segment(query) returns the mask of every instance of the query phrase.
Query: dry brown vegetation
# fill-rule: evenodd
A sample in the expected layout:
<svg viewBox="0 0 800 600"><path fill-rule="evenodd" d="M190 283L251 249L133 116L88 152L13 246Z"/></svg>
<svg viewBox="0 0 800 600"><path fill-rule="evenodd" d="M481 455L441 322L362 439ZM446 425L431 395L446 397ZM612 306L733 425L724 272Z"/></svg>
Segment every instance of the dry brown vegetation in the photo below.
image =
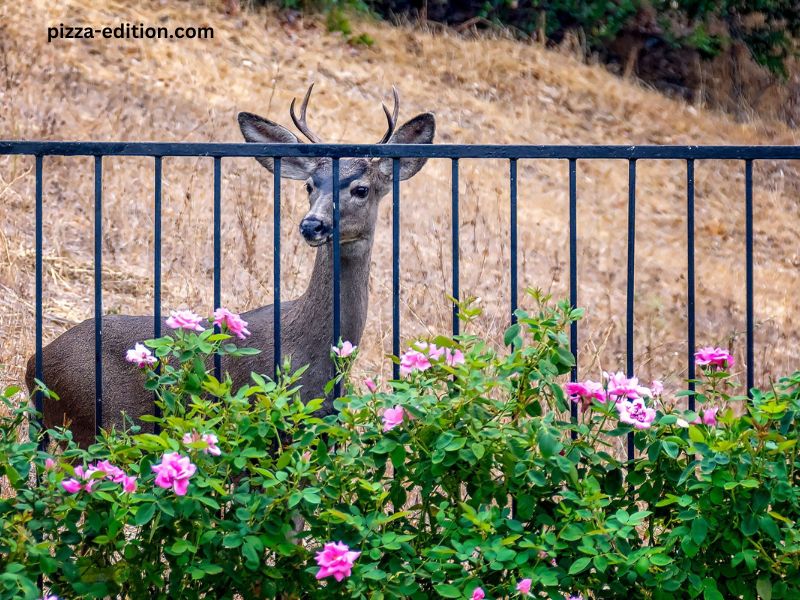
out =
<svg viewBox="0 0 800 600"><path fill-rule="evenodd" d="M377 42L373 48L353 47L314 20L287 22L273 12L227 14L215 3L30 0L0 3L0 139L240 141L235 113L245 109L288 124L288 102L316 80L309 121L331 141L373 142L384 129L379 104L394 83L402 94L401 121L427 109L436 112L439 142L561 144L795 144L796 133L779 124L757 121L747 124L669 99L565 55L506 40L466 40L453 35L359 23ZM636 365L642 378L662 377L675 389L685 374L686 252L685 165L679 162L640 161L637 192ZM584 375L624 365L627 165L624 161L578 161L579 303L589 308L580 333ZM756 363L759 383L798 366L800 267L797 166L772 162L755 164ZM697 164L697 338L700 343L730 345L744 366L744 164L702 161ZM44 165L45 343L92 313L93 171L91 158L46 158ZM402 338L450 331L450 164L434 160L402 190ZM106 311L145 315L152 307L153 160L111 157L104 162L104 300ZM461 293L479 296L485 311L472 330L498 338L509 320L508 164L500 161L462 161L461 170ZM33 346L34 177L31 157L0 157L0 384L19 381ZM172 158L164 160L164 306L212 309L211 201L212 160L201 158ZM252 160L223 160L223 303L239 311L272 301L272 178ZM520 282L565 298L568 294L567 161L525 161L520 164ZM391 205L383 203L371 274L371 305L360 368L388 375L391 344ZM71 40L45 41L48 24L114 25L121 21L159 25L213 25L214 41ZM305 284L314 252L302 243L296 229L307 201L299 183L284 183L282 272L286 297L298 296Z"/></svg>

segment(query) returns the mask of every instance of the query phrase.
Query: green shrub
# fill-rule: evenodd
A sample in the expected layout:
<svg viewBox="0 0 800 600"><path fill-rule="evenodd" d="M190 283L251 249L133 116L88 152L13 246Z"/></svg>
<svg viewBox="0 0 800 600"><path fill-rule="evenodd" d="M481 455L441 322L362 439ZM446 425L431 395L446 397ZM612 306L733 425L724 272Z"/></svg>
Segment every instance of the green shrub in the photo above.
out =
<svg viewBox="0 0 800 600"><path fill-rule="evenodd" d="M47 432L64 449L55 457L37 449L38 428L32 442L18 442L18 431L33 414L29 407L13 407L13 387L3 394L9 412L0 425L0 473L11 492L0 500L0 598L38 598L37 578L61 598L111 596L169 598L231 597L400 598L494 598L516 596L518 583L530 579L531 596L555 598L581 594L585 598L795 598L800 597L800 501L796 417L800 408L800 372L749 401L728 395L733 383L724 361L710 362L697 385L697 413L672 408L654 384L649 388L618 374L564 389L565 377L574 363L565 333L582 312L534 295L534 311L518 311L518 323L508 330L503 350L469 334L414 344L400 359L403 378L380 385L350 381L349 370L358 352L342 346L335 358L346 394L335 403L341 413L321 419L314 416L322 401L301 404L297 391L302 370L292 374L287 364L275 381L254 373L250 385L234 390L229 380L217 381L206 367L209 353L240 354L227 333L182 331L145 343L161 361L161 373L147 365L147 388L157 393L163 417L148 419L160 426L158 435L137 430L105 433L89 450L77 449L64 429ZM324 577L315 559L325 544L341 541L352 553L330 568L342 578ZM628 463L613 448L632 434L638 458ZM577 423L569 419L570 399L581 405Z"/></svg>
<svg viewBox="0 0 800 600"><path fill-rule="evenodd" d="M259 0L264 4L276 4L280 7L327 14L329 29L350 35L350 23L345 13L375 14L388 19L395 15L419 11L424 5L427 18L450 24L460 24L474 18L481 18L528 36L543 34L547 41L560 42L567 31L580 31L590 51L603 53L626 27L675 47L697 50L701 57L715 57L733 42L742 42L757 62L777 75L787 76L787 60L797 56L797 40L800 35L800 4L786 0L760 0L756 2L741 0L723 0L719 2L707 2L695 0L618 0L612 3L605 0L536 0L529 2L514 0L476 0L457 2L412 2L400 0ZM641 23L649 20L641 17L652 13L655 21L642 28ZM642 51L646 54L652 48L648 42Z"/></svg>

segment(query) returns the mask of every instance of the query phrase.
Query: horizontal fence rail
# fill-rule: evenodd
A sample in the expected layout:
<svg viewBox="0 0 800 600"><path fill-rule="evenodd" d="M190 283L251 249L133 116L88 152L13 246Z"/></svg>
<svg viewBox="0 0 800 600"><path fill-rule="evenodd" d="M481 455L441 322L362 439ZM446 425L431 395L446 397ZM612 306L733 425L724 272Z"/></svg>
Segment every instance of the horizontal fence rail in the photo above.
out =
<svg viewBox="0 0 800 600"><path fill-rule="evenodd" d="M0 155L11 154L75 156L102 156L199 157L323 157L334 158L367 157L407 158L414 157L464 159L690 159L745 160L785 160L800 159L800 146L655 146L651 145L633 146L609 145L522 145L394 144L386 145L364 144L272 144L226 143L100 142L66 142L0 141Z"/></svg>
<svg viewBox="0 0 800 600"><path fill-rule="evenodd" d="M634 305L636 186L636 161L665 159L685 161L687 200L687 369L689 379L695 379L695 322L694 169L696 160L739 160L745 164L745 220L747 393L754 385L753 238L753 163L758 160L800 160L800 146L607 146L455 145L385 145L201 143L0 141L0 155L30 155L35 157L35 323L35 375L42 380L42 297L43 291L42 250L43 224L42 193L45 156L94 156L95 164L94 248L95 252L94 277L96 428L102 423L102 178L103 156L141 156L154 158L154 333L161 335L161 258L162 158L167 157L213 157L213 253L214 309L221 307L222 196L221 183L223 158L246 157L273 157L274 207L273 219L274 365L278 368L281 358L281 284L280 279L281 159L295 157L329 158L332 162L333 198L333 343L338 344L341 325L340 304L339 159L377 156L392 159L392 347L395 357L400 354L400 158L421 157L451 159L452 271L452 297L459 299L459 159L503 159L509 161L510 273L509 324L516 321L518 274L517 169L519 159L549 159L569 161L569 293L571 306L578 305L577 252L577 178L578 160L607 159L628 161L627 281L626 298L626 369L628 376L634 375ZM569 343L577 362L570 374L572 382L578 379L578 324L571 324ZM453 303L452 334L459 334L458 306ZM634 458L632 433L627 440L628 457ZM215 357L214 372L221 375L220 356ZM571 417L577 420L577 405L571 404ZM35 399L37 410L42 411L41 393ZM694 397L689 396L689 409L695 409ZM398 364L393 365L393 375L399 377Z"/></svg>

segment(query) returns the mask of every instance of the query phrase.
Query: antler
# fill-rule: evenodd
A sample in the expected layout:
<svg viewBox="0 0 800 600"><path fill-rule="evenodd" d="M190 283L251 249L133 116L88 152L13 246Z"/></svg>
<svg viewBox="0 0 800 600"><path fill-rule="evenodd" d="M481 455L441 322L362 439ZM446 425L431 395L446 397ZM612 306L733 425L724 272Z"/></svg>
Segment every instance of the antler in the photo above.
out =
<svg viewBox="0 0 800 600"><path fill-rule="evenodd" d="M295 125L301 133L307 137L311 143L322 143L322 139L313 132L308 126L306 120L306 112L311 93L315 84L313 82L309 87L300 106L300 117L298 118L294 111L296 98L293 99L290 105L290 115ZM377 144L385 144L391 139L396 127L399 110L399 95L395 86L392 86L393 100L393 110L391 113L384 103L380 104L386 116L388 125L386 133Z"/></svg>
<svg viewBox="0 0 800 600"><path fill-rule="evenodd" d="M322 143L322 139L317 136L308 126L306 120L306 112L309 100L314 84L313 82L309 87L306 93L300 108L300 119L295 114L294 110L296 98L293 98L290 107L290 115L297 128L313 143Z"/></svg>
<svg viewBox="0 0 800 600"><path fill-rule="evenodd" d="M397 122L399 111L399 94L394 85L392 88L394 105L393 112L391 115L385 104L383 102L381 105L388 121L388 129L378 144L384 144L388 142L394 132Z"/></svg>

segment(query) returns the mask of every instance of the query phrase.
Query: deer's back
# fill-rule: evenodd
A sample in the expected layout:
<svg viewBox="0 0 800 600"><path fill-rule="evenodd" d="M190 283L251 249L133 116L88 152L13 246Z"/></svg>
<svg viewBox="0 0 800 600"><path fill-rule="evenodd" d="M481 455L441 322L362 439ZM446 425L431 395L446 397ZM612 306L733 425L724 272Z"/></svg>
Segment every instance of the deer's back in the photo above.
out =
<svg viewBox="0 0 800 600"><path fill-rule="evenodd" d="M59 336L43 349L43 382L61 398L57 401L45 399L43 409L45 427L69 425L77 442L85 447L93 442L95 433L95 319L88 319ZM102 318L102 411L104 428L121 427L123 423L123 412L137 422L139 417L153 412L153 393L144 389L145 376L142 370L125 361L126 352L137 343L154 337L153 319L149 316L110 315ZM325 384L332 375L329 357L329 334L308 335L308 327L294 309L295 301L282 303L282 348L284 356L291 356L293 369L309 363L309 368L302 381L301 396L304 402L321 395ZM236 358L225 358L222 369L231 375L235 387L247 384L253 371L270 376L273 372L273 309L271 305L244 314L252 334L246 341L237 341L238 345L257 348L261 351L258 355ZM34 388L35 361L32 356L27 363L26 382L30 391ZM322 413L329 414L332 410L332 400L327 400ZM162 318L161 334L172 331ZM208 361L209 369L213 363L211 356ZM149 424L141 424L148 430Z"/></svg>

